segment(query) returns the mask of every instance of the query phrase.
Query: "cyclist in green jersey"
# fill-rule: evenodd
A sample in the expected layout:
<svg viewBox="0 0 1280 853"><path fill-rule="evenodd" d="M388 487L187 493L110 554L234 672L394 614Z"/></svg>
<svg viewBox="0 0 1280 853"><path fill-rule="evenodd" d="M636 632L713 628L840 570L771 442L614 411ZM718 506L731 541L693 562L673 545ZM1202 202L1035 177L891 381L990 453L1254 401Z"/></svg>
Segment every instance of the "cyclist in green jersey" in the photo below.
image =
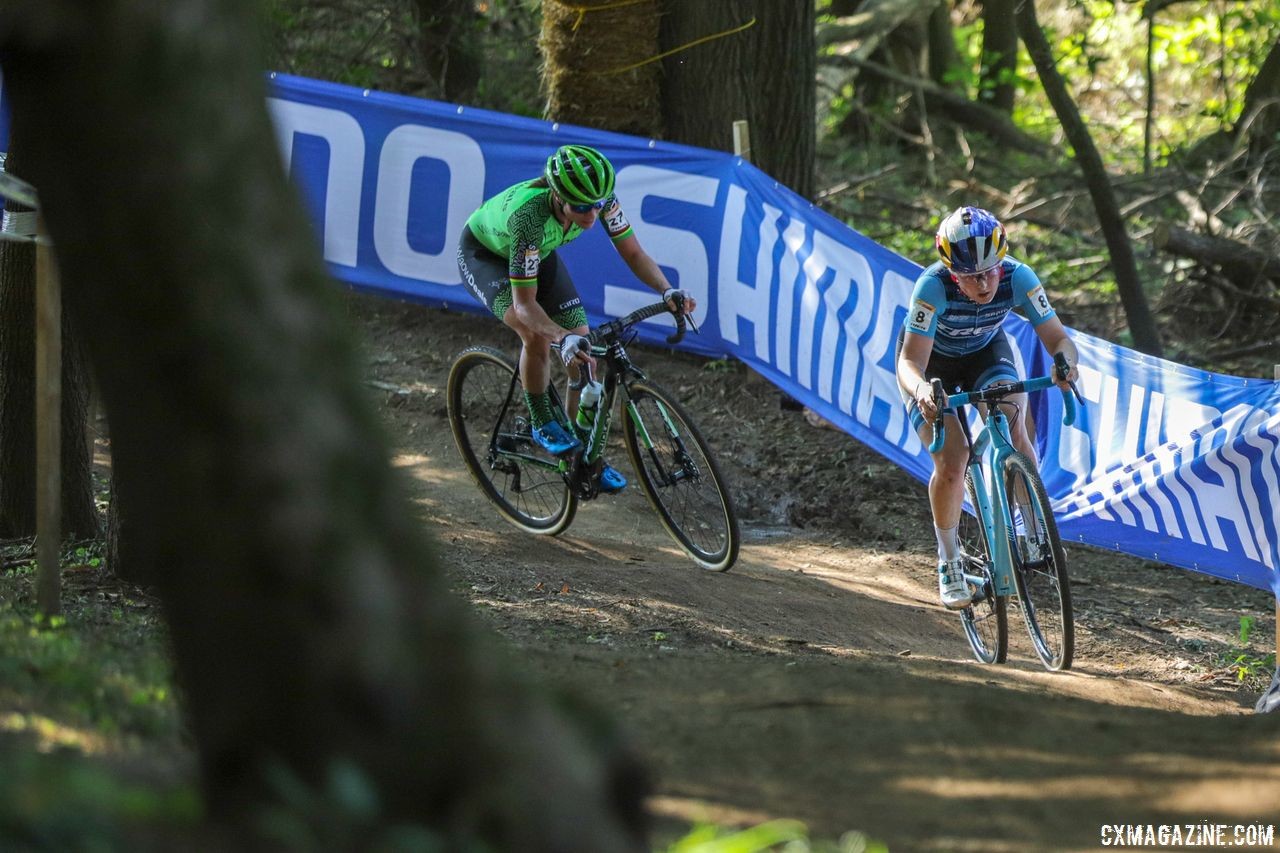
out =
<svg viewBox="0 0 1280 853"><path fill-rule="evenodd" d="M595 360L589 355L587 316L566 267L556 256L555 250L586 232L601 218L609 238L632 272L676 309L690 314L697 305L692 296L672 287L656 262L643 250L614 193L616 172L606 157L594 148L582 145L564 145L549 157L541 177L515 184L486 201L468 218L459 242L458 263L462 278L474 296L520 337L522 344L519 367L534 440L551 454L563 455L582 445L571 424L576 412L581 386L580 367ZM559 342L561 358L570 376L566 397L568 420L552 403L547 391L550 380L550 345ZM626 479L607 462L600 471L600 490L613 493L626 487Z"/></svg>

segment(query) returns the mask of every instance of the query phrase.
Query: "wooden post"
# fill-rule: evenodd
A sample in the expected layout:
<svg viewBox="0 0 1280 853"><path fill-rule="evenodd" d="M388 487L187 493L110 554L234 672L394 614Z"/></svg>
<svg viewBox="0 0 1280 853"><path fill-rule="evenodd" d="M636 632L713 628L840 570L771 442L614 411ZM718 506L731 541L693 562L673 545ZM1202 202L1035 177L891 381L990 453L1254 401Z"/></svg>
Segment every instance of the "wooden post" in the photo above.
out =
<svg viewBox="0 0 1280 853"><path fill-rule="evenodd" d="M37 561L38 569L37 603L46 617L61 613L59 555L61 538L60 461L61 363L61 302L57 271L51 247L46 238L42 220L38 218L36 252L36 438Z"/></svg>
<svg viewBox="0 0 1280 853"><path fill-rule="evenodd" d="M745 120L735 120L732 126L733 132L734 154L750 162L751 156L751 148L749 134L749 123Z"/></svg>

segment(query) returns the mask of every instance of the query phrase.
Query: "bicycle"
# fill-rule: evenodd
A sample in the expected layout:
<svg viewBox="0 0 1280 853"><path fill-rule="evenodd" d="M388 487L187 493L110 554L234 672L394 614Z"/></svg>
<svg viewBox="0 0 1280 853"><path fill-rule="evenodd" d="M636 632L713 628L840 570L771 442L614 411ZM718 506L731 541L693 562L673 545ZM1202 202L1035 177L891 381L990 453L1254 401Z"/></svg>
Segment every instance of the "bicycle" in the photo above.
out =
<svg viewBox="0 0 1280 853"><path fill-rule="evenodd" d="M938 414L929 451L934 454L942 448L944 436L943 413L948 407L954 409L970 450L965 479L966 496L975 515L962 514L960 528L962 551L967 564L965 579L975 591L971 604L959 611L966 637L977 659L984 663L1003 663L1007 660L1008 638L1007 601L1015 595L1037 655L1049 671L1069 670L1074 656L1074 624L1067 564L1049 499L1035 463L1013 447L1008 417L1002 407L1012 407L1014 419L1021 412L1006 396L1052 387L1056 381L1050 375L971 392L948 395L938 379L930 381ZM962 407L979 403L988 405L988 415L976 438L972 436ZM1075 399L1064 393L1064 425L1075 421ZM1054 374L1065 379L1069 369L1064 356L1056 354ZM1084 404L1074 383L1070 385L1073 395Z"/></svg>
<svg viewBox="0 0 1280 853"><path fill-rule="evenodd" d="M604 364L603 392L591 427L579 449L559 458L546 453L532 438L518 371L510 357L490 347L474 346L460 352L450 370L447 387L447 413L457 447L473 479L506 520L528 533L557 536L570 526L580 501L589 501L599 494L597 481L617 395L623 396L623 439L640 484L668 533L699 566L713 571L726 572L738 558L740 530L736 512L713 454L684 407L653 382L631 361L625 347L635 339L634 324L670 310L664 300L598 326L588 336L591 354ZM686 314L675 313L677 331L666 339L677 344L685 334ZM549 390L556 411L564 411L554 385Z"/></svg>

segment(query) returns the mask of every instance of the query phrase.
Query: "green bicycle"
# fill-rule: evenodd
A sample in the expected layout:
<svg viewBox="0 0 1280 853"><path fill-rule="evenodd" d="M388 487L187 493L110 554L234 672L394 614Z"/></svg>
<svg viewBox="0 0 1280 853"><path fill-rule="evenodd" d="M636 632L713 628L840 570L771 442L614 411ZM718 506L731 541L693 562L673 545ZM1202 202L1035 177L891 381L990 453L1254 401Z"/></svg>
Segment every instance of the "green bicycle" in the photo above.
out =
<svg viewBox="0 0 1280 853"><path fill-rule="evenodd" d="M560 458L547 454L532 439L518 369L505 353L480 345L463 350L454 360L447 382L448 417L458 450L477 485L505 519L526 532L555 536L570 527L579 503L596 498L604 445L610 430L614 400L621 394L624 409L623 436L629 457L642 488L667 532L700 567L723 573L738 559L740 528L730 494L709 447L683 406L653 382L632 362L625 348L635 338L634 324L671 310L661 301L596 327L588 337L591 353L603 367L603 391L591 428L580 449ZM685 334L686 316L676 313L677 330L667 341L676 344ZM550 387L553 404L564 411L554 386Z"/></svg>
<svg viewBox="0 0 1280 853"><path fill-rule="evenodd" d="M1056 383L1051 375L972 392L948 395L939 379L932 379L933 394L939 415L934 424L934 439L928 451L938 453L944 441L943 409L954 409L970 449L965 481L966 495L975 515L961 515L960 538L966 563L965 578L975 591L970 605L959 611L967 640L979 662L1002 663L1007 659L1008 640L1007 603L1015 596L1037 655L1049 671L1069 670L1074 656L1074 621L1067 565L1050 502L1035 463L1014 448L1004 407L1016 408L1007 396L1049 388ZM963 406L980 403L989 405L988 415L976 438L971 436ZM1071 425L1075 418L1075 400L1064 394L1064 424ZM1068 369L1064 356L1056 355L1054 372L1065 379ZM1072 393L1084 404L1073 382Z"/></svg>

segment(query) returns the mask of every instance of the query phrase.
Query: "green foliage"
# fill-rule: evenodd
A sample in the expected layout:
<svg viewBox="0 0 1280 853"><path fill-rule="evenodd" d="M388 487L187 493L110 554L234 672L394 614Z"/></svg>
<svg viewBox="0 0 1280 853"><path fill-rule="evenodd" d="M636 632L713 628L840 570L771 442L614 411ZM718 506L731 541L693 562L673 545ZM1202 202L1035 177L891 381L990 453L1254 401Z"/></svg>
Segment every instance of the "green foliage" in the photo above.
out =
<svg viewBox="0 0 1280 853"><path fill-rule="evenodd" d="M261 11L269 69L360 87L437 99L444 98L439 80L434 80L422 60L420 31L415 4L409 0L391 0L377 5L357 0L340 0L319 4L306 0L267 0ZM474 29L467 33L483 58L482 74L471 104L518 115L541 116L543 101L540 92L540 59L536 45L540 28L540 3L536 0L493 0L477 5Z"/></svg>
<svg viewBox="0 0 1280 853"><path fill-rule="evenodd" d="M1248 616L1241 616L1239 622L1239 630L1234 642L1220 657L1219 666L1233 671L1237 681L1243 686L1255 691L1262 691L1268 686L1276 666L1276 656L1274 652L1266 655L1259 655L1250 649L1250 639L1254 628L1255 620Z"/></svg>
<svg viewBox="0 0 1280 853"><path fill-rule="evenodd" d="M760 853L764 851L776 851L780 853L888 853L887 845L869 839L860 832L848 832L835 842L811 839L804 824L793 820L778 819L740 830L730 829L710 823L696 824L688 834L665 849L665 853Z"/></svg>
<svg viewBox="0 0 1280 853"><path fill-rule="evenodd" d="M7 570L0 572L0 769L0 838L14 840L22 849L127 850L125 838L141 826L150 835L192 827L201 819L197 795L192 786L130 781L114 764L119 761L142 762L142 749L150 750L145 761L163 767L160 775L171 775L170 766L187 760L164 632L154 607L138 592L100 573L101 557L98 544L81 544L63 551L63 615L49 619L40 616L34 604L34 571L28 542L0 547Z"/></svg>
<svg viewBox="0 0 1280 853"><path fill-rule="evenodd" d="M198 795L193 787L134 783L67 748L45 753L22 748L0 734L0 822L0 837L10 849L57 850L126 850L134 847L130 834L143 829L150 838L169 833L177 835L195 828L203 817Z"/></svg>

